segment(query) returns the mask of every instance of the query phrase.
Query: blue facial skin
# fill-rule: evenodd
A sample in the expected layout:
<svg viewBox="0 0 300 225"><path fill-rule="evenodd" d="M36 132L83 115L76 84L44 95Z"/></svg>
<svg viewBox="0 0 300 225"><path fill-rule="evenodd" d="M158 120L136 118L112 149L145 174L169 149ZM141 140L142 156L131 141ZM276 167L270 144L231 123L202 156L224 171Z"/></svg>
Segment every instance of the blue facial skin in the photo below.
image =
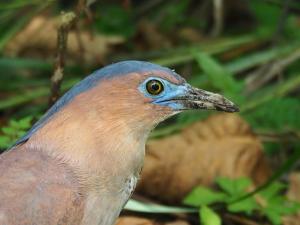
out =
<svg viewBox="0 0 300 225"><path fill-rule="evenodd" d="M182 97L187 95L188 91L189 91L191 86L190 85L186 83L179 85L174 84L166 80L162 79L158 77L149 77L149 78L144 81L144 82L140 84L139 89L146 97L151 98L153 99L152 103L155 104L163 106L167 106L171 108L175 111L179 111L185 109L184 105L177 101L174 101L174 99ZM158 95L152 95L147 91L146 86L147 82L154 79L160 81L163 85L164 86L164 90Z"/></svg>

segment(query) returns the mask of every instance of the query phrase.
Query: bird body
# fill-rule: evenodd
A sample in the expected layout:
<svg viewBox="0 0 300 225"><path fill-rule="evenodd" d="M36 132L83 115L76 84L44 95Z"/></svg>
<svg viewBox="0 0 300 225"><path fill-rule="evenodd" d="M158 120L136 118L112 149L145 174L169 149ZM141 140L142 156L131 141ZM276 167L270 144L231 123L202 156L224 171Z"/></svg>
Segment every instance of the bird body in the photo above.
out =
<svg viewBox="0 0 300 225"><path fill-rule="evenodd" d="M192 88L177 74L172 70L149 63L137 61L126 61L113 64L98 71L86 78L64 95L32 128L29 132L14 145L11 149L0 156L0 224L11 225L29 225L33 224L46 225L50 224L97 225L112 225L134 190L143 165L145 150L145 143L150 132L157 124L168 117L188 108L213 108L228 111L236 111L233 104L219 95ZM210 100L204 102L202 98Z"/></svg>
<svg viewBox="0 0 300 225"><path fill-rule="evenodd" d="M16 224L14 225L45 224L74 224L82 219L83 197L79 194L79 188L77 185L73 172L64 165L57 162L42 152L30 149L26 149L22 148L13 150L3 153L0 159L0 188L1 192L0 197L0 224L5 225Z"/></svg>

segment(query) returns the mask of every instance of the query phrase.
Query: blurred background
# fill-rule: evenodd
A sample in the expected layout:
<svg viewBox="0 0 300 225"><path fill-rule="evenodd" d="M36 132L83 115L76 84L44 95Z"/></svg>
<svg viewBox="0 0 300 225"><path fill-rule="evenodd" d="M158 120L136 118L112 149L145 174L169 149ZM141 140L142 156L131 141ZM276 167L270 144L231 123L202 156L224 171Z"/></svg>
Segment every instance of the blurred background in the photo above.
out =
<svg viewBox="0 0 300 225"><path fill-rule="evenodd" d="M202 224L206 225L231 224L257 225L262 224L300 225L300 163L300 84L300 2L296 0L131 0L110 1L106 0L17 0L5 1L1 0L0 8L0 150L3 151L9 147L31 127L55 100L73 85L96 69L114 62L131 59L144 60L170 67L183 76L194 86L221 93L240 106L240 114L230 114L207 112L187 112L172 118L159 126L152 133L146 147L147 153L142 177L128 210L124 212L117 225L163 224L174 225Z"/></svg>

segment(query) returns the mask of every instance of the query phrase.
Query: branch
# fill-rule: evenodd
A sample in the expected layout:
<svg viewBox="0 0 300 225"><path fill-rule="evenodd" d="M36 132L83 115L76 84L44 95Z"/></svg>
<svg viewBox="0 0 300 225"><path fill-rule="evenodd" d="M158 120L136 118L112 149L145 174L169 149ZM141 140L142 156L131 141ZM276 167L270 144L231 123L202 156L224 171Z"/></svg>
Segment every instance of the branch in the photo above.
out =
<svg viewBox="0 0 300 225"><path fill-rule="evenodd" d="M300 48L298 48L292 53L288 56L283 57L277 60L272 61L269 63L261 67L257 70L250 74L246 80L246 86L247 84L246 90L246 94L249 94L254 92L265 84L271 80L277 75L281 74L288 66L298 60L299 60L300 56Z"/></svg>
<svg viewBox="0 0 300 225"><path fill-rule="evenodd" d="M55 65L54 70L54 72L51 78L51 92L49 100L49 106L53 105L56 100L57 100L59 96L61 83L64 75L64 73L65 57L67 48L68 34L71 27L74 23L76 16L73 12L68 12L70 13L62 13L61 17L61 21L58 29L57 40L57 53Z"/></svg>

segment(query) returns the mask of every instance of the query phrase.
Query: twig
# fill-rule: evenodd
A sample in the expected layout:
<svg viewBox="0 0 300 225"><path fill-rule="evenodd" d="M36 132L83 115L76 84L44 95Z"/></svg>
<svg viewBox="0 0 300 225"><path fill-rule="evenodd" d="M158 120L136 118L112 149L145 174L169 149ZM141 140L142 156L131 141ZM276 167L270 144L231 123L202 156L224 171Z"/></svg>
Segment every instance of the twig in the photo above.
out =
<svg viewBox="0 0 300 225"><path fill-rule="evenodd" d="M54 72L51 78L51 94L49 100L49 106L53 105L54 102L58 99L62 80L63 80L64 72L65 57L67 48L68 34L71 27L75 24L76 30L76 36L78 43L80 52L83 52L84 50L81 38L79 33L78 28L75 23L77 17L78 19L82 12L85 12L89 20L92 21L92 15L88 7L97 0L79 0L75 12L62 13L61 17L61 21L60 25L58 29L57 40L57 54Z"/></svg>
<svg viewBox="0 0 300 225"><path fill-rule="evenodd" d="M92 12L91 12L89 7L97 1L98 0L79 0L75 11L78 18L82 13L83 11L87 17L89 23L91 23L93 21L93 17Z"/></svg>
<svg viewBox="0 0 300 225"><path fill-rule="evenodd" d="M246 84L247 86L246 90L246 94L252 93L258 89L266 83L271 80L277 75L281 74L286 67L300 58L300 49L296 49L292 54L287 57L281 58L265 65L261 67L260 68L250 75L248 77L246 80Z"/></svg>
<svg viewBox="0 0 300 225"><path fill-rule="evenodd" d="M57 40L57 55L56 59L54 72L51 78L51 94L49 100L49 106L50 106L58 99L60 90L61 83L64 75L65 56L66 54L68 35L70 27L72 26L76 18L76 15L72 12L68 12L70 13L62 13L61 18L61 22L58 29Z"/></svg>

